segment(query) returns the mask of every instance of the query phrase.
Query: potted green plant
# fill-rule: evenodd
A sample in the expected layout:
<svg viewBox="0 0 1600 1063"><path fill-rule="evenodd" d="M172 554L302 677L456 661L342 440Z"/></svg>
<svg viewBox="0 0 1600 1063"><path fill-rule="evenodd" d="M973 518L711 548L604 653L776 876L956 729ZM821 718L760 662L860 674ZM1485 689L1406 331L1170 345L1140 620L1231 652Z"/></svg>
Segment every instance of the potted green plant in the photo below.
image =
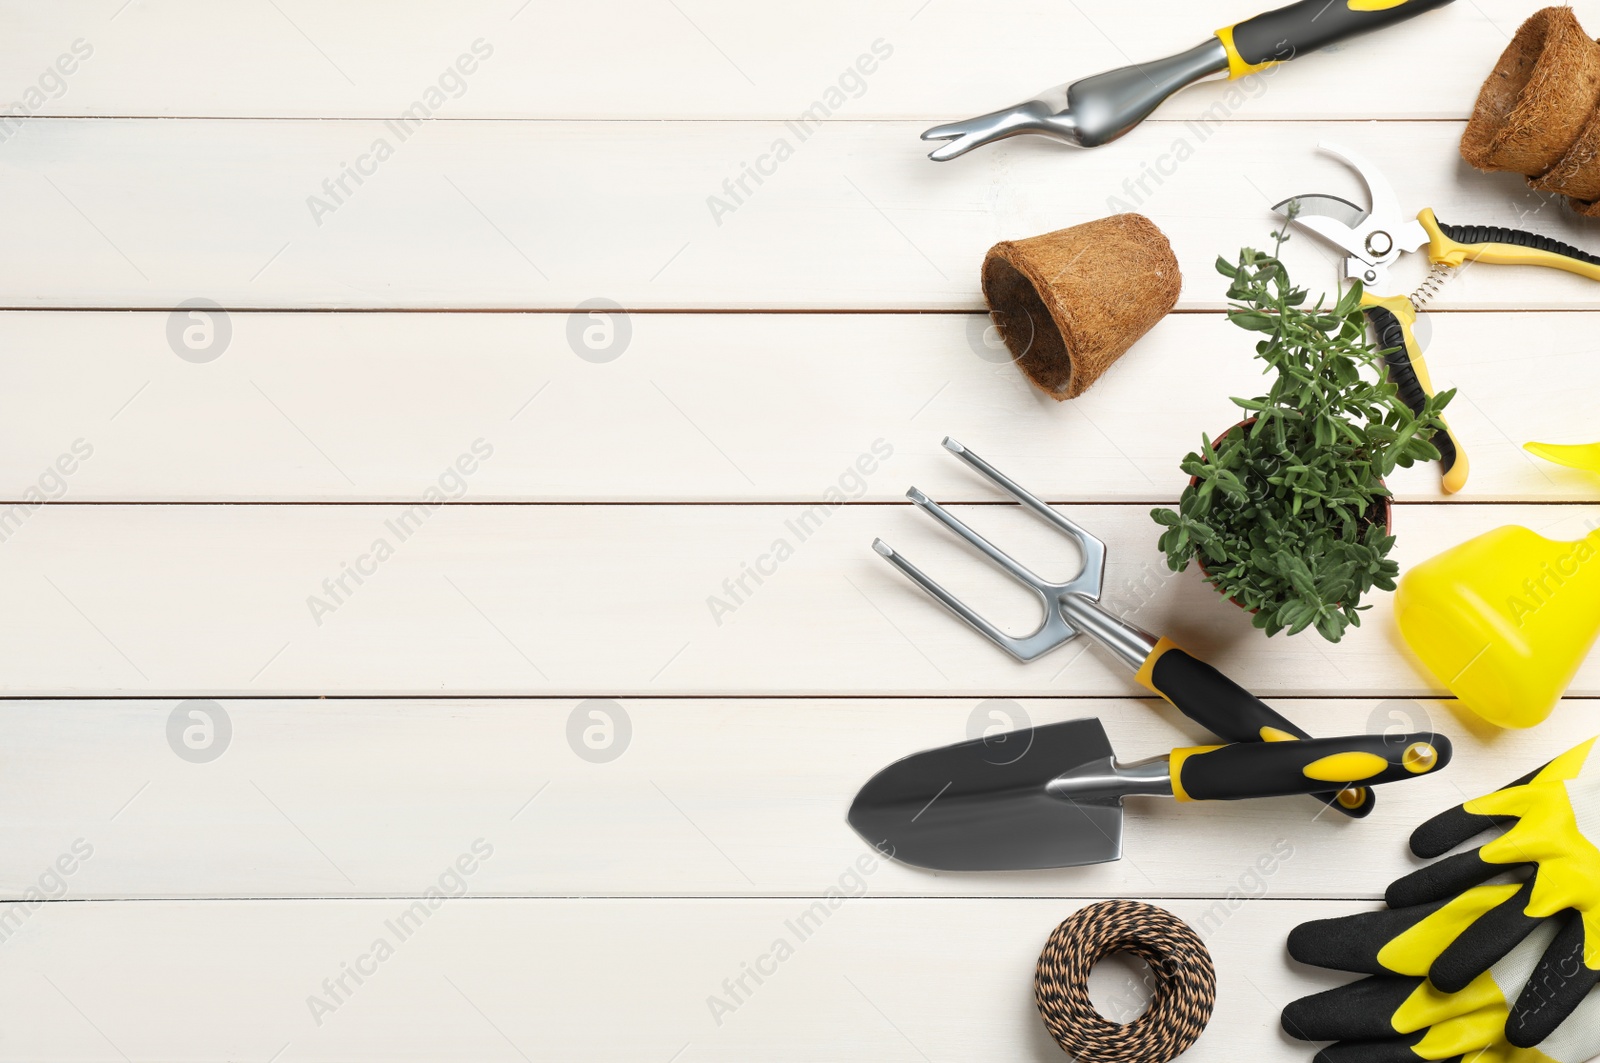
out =
<svg viewBox="0 0 1600 1063"><path fill-rule="evenodd" d="M1255 353L1276 376L1266 396L1231 399L1250 416L1213 440L1203 434L1200 452L1188 454L1181 467L1191 478L1176 509L1156 508L1150 515L1165 529L1158 542L1171 569L1182 572L1192 560L1219 591L1253 613L1253 624L1270 635L1313 628L1328 641L1338 642L1349 625L1359 625L1362 597L1374 587L1393 591L1399 565L1387 557L1395 541L1390 524L1390 495L1383 478L1393 470L1440 457L1431 440L1454 390L1432 396L1418 415L1409 410L1386 377L1381 353L1367 342L1360 283L1353 284L1332 307L1306 306L1307 292L1293 285L1278 255L1287 234L1276 233L1272 254L1242 248L1235 264L1219 256L1215 268L1230 280L1228 321L1262 336Z"/></svg>

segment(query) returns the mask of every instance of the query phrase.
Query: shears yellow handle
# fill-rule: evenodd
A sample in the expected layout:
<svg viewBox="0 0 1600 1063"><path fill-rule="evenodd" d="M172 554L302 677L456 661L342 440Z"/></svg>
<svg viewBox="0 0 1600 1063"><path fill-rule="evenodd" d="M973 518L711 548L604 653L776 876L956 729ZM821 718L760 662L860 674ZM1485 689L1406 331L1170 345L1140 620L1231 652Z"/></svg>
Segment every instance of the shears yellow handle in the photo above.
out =
<svg viewBox="0 0 1600 1063"><path fill-rule="evenodd" d="M1420 413L1427 399L1435 392L1420 346L1415 337L1416 309L1407 296L1379 296L1363 291L1361 304L1375 331L1378 349L1384 353L1389 379L1397 385L1398 395L1414 413ZM1442 486L1446 493L1456 493L1465 485L1469 471L1469 461L1446 425L1433 439L1441 454Z"/></svg>
<svg viewBox="0 0 1600 1063"><path fill-rule="evenodd" d="M1440 223L1431 208L1421 211L1417 219L1429 236L1428 254L1432 263L1458 267L1467 261L1480 261L1493 264L1529 265L1556 269L1600 281L1600 257L1554 239L1525 231L1493 226L1457 226Z"/></svg>
<svg viewBox="0 0 1600 1063"><path fill-rule="evenodd" d="M1600 281L1600 257L1552 238L1520 230L1493 226L1460 226L1441 223L1431 208L1422 210L1417 219L1429 238L1428 255L1432 263L1455 268L1469 261L1513 265L1529 265L1556 269ZM1397 385L1400 397L1415 412L1435 392L1421 350L1414 336L1416 312L1411 300L1402 296L1376 296L1364 291L1361 303L1377 334L1379 349L1384 351L1390 377ZM1449 494L1460 490L1467 480L1469 465L1465 454L1447 427L1434 440L1440 451L1444 490Z"/></svg>

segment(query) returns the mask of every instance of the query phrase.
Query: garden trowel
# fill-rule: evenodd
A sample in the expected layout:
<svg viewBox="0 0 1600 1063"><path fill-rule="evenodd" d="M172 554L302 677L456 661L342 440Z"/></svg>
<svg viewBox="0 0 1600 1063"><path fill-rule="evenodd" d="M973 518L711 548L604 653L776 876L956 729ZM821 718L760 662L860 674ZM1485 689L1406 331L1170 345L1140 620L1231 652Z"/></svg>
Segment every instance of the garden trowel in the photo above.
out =
<svg viewBox="0 0 1600 1063"><path fill-rule="evenodd" d="M1166 755L1131 764L1119 764L1099 719L1086 718L988 736L914 754L882 769L856 794L847 821L869 844L903 862L930 869L956 871L1046 869L1112 861L1122 857L1123 798L1134 795L1169 796L1181 801L1222 800L1302 794L1355 783L1373 785L1429 774L1447 765L1452 751L1448 738L1432 733L1360 736L1178 748Z"/></svg>

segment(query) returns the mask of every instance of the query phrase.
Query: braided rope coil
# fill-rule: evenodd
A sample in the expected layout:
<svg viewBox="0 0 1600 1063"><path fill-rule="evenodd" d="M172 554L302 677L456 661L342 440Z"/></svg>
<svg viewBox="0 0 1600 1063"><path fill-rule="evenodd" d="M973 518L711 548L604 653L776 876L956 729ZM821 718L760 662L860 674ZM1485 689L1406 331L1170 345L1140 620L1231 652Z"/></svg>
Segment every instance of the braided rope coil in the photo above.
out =
<svg viewBox="0 0 1600 1063"><path fill-rule="evenodd" d="M1193 1046L1209 1021L1215 1001L1215 971L1210 953L1193 929L1166 910L1138 901L1110 900L1088 905L1057 925L1046 944L1036 967L1035 1000L1047 1027L1060 1046L1080 1063L1166 1063ZM1152 997L1146 1010L1130 1024L1114 1023L1097 1012L1088 996L1088 973L1098 961L1113 953L1130 953L1145 961L1153 977Z"/></svg>

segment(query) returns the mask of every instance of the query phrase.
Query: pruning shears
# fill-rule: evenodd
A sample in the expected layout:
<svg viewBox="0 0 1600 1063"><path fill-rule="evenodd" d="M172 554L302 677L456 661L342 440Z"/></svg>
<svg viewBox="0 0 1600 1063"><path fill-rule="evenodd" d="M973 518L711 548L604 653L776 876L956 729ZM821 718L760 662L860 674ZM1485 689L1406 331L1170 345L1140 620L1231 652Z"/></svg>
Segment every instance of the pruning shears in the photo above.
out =
<svg viewBox="0 0 1600 1063"><path fill-rule="evenodd" d="M1288 198L1272 208L1280 215L1346 252L1346 274L1363 285L1360 304L1374 329L1392 381L1397 385L1399 396L1413 412L1420 412L1434 389L1414 328L1418 313L1466 261L1500 264L1544 266L1600 281L1600 257L1537 233L1495 226L1450 225L1439 221L1430 207L1413 217L1403 211L1392 186L1375 166L1352 150L1326 142L1318 147L1354 168L1367 188L1370 207L1365 209L1339 196L1312 193ZM1466 483L1470 464L1448 426L1433 439L1441 454L1442 484L1446 493L1458 492ZM1418 288L1408 295L1395 293L1388 269L1403 255L1425 246L1434 269Z"/></svg>

